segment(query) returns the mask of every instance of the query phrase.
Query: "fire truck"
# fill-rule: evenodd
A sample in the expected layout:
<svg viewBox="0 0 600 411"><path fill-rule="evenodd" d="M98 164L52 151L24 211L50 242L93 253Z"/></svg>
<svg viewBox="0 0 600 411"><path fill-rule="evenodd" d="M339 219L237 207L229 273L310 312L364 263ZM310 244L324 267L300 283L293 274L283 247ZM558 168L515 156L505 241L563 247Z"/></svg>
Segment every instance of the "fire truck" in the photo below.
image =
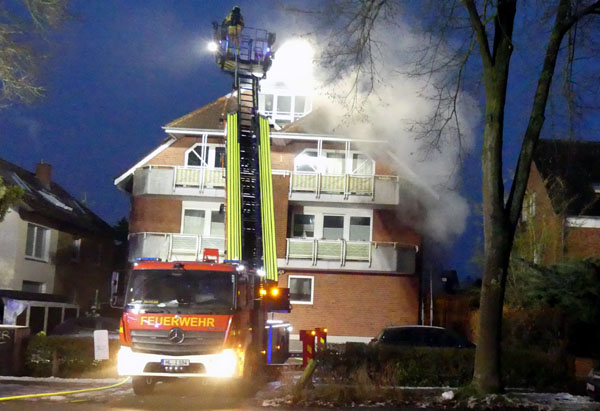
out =
<svg viewBox="0 0 600 411"><path fill-rule="evenodd" d="M237 97L237 111L226 114L226 200L222 207L226 220L226 260L219 261L219 250L205 249L200 261L159 261L155 259L139 259L127 273L114 273L111 285L111 305L124 308L120 326L120 349L118 353L118 371L121 376L132 376L133 391L138 395L151 393L155 383L166 378L198 377L225 379L251 378L268 364L283 362L288 357L289 337L289 324L269 318L272 312L289 312L289 290L277 287L277 273L269 127L268 119L257 112L259 80L265 77L270 66L275 35L259 29L245 28L241 40L234 45L221 25L213 24L215 60L223 71L232 75L234 80L232 98Z"/></svg>

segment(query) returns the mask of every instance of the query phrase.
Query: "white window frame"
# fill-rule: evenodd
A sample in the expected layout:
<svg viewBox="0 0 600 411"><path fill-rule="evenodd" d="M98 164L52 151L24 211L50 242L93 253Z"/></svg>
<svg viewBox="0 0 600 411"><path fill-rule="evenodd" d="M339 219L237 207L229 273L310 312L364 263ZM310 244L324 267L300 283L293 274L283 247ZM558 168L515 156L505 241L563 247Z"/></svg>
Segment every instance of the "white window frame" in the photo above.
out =
<svg viewBox="0 0 600 411"><path fill-rule="evenodd" d="M291 279L293 278L306 279L310 279L311 281L311 293L310 302L304 301L291 300L291 296L290 299L290 303L293 304L309 305L313 305L314 301L314 291L315 287L314 276L298 275L294 275L290 274L288 277L288 289L292 290L291 289Z"/></svg>
<svg viewBox="0 0 600 411"><path fill-rule="evenodd" d="M259 112L271 118L273 122L278 123L278 120L285 120L291 123L309 114L312 110L312 96L304 94L296 94L291 90L280 89L275 92L263 92L259 94ZM291 104L289 114L288 112L278 113L278 101L280 97L291 97ZM298 97L305 97L304 109L301 114L295 114L296 98ZM267 95L271 95L273 99L273 105L272 110L267 111L265 101Z"/></svg>
<svg viewBox="0 0 600 411"><path fill-rule="evenodd" d="M376 162L365 152L354 150L347 151L343 150L326 149L322 149L320 156L318 148L306 148L294 156L294 172L299 172L297 169L297 160L299 157L307 152L316 152L318 156L314 157L316 164L316 168L313 166L313 172L318 173L325 174L327 158L328 153L344 154L344 174L353 175L366 175L364 174L354 174L353 159L354 154L358 154L366 156L372 163L372 174L368 175L375 175L375 170Z"/></svg>
<svg viewBox="0 0 600 411"><path fill-rule="evenodd" d="M371 242L373 237L373 216L349 214L347 217L348 227L347 236L348 240L346 241L367 241ZM350 240L350 236L351 220L352 217L357 218L369 218L370 223L369 232L369 239L367 240Z"/></svg>
<svg viewBox="0 0 600 411"><path fill-rule="evenodd" d="M182 207L180 226L180 234L184 234L183 230L184 228L184 218L186 210L193 210L204 211L204 225L202 233L196 234L204 237L212 237L210 232L212 221L212 211L219 211L221 203L203 203L188 201L184 201ZM226 238L226 230L224 236ZM220 238L219 236L214 238Z"/></svg>
<svg viewBox="0 0 600 411"><path fill-rule="evenodd" d="M324 240L323 236L324 222L324 216L344 216L343 240L350 241L350 217L368 217L370 220L369 241L372 241L373 235L373 209L356 209L358 208L341 210L328 207L322 207L306 206L304 207L295 207L292 211L290 230L290 238L303 238L301 237L293 237L293 226L296 213L297 214L314 215L314 237L305 237L308 239Z"/></svg>
<svg viewBox="0 0 600 411"><path fill-rule="evenodd" d="M336 213L323 213L321 220L321 238L326 241L330 241L347 240L349 237L349 215L342 214ZM342 237L335 239L324 239L324 221L325 217L342 217L342 224L343 222L342 231Z"/></svg>
<svg viewBox="0 0 600 411"><path fill-rule="evenodd" d="M26 259L28 259L43 262L49 262L51 229L47 227L37 224L27 222L26 241L24 254ZM45 229L43 244L45 248L43 256L41 258L35 256L35 246L38 233L38 228ZM33 241L33 245L32 249L33 255L27 255L27 234L29 225L33 226L35 229Z"/></svg>
<svg viewBox="0 0 600 411"><path fill-rule="evenodd" d="M300 238L313 239L318 237L316 237L317 229L317 216L315 213L299 212L295 212L295 210L292 214L291 227L291 238ZM313 230L313 236L311 237L295 237L294 234L294 228L295 216L297 215L311 215L314 217Z"/></svg>
<svg viewBox="0 0 600 411"><path fill-rule="evenodd" d="M213 165L215 161L216 155L216 148L219 147L225 148L225 144L211 143L205 143L207 144L200 143L196 143L185 151L185 167L202 167L210 169L220 169L223 167L214 167ZM208 150L207 162L203 165L197 166L193 166L189 165L188 160L190 153L195 150L195 148L200 146L205 148L203 149ZM202 158L200 162L205 162Z"/></svg>

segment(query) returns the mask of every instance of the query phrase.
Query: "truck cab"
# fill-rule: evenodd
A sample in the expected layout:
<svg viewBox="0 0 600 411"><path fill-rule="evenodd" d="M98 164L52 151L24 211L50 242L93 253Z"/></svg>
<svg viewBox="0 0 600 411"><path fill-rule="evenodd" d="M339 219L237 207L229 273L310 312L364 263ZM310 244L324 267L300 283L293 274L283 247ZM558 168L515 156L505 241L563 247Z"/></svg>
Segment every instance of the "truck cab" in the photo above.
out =
<svg viewBox="0 0 600 411"><path fill-rule="evenodd" d="M139 261L121 282L127 286L118 287L118 279L113 279L113 296L121 299L120 304L124 309L119 331L121 346L118 355L118 374L125 376L132 376L134 391L138 394L150 393L155 382L170 377L205 377L223 379L234 379L249 375L260 365L266 363L264 336L268 334L262 329L267 322L266 304L261 304L259 284L254 280L255 274L247 271L243 264L221 264L213 262L177 262Z"/></svg>

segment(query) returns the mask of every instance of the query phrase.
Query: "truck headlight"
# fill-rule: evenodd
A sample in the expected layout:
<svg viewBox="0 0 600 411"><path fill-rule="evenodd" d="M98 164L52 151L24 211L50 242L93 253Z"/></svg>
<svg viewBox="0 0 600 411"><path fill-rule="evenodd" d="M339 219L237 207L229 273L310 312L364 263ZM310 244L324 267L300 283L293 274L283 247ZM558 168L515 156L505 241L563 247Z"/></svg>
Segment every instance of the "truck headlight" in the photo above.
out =
<svg viewBox="0 0 600 411"><path fill-rule="evenodd" d="M218 377L233 377L236 373L238 362L238 357L236 352L232 349L224 349L221 353L217 355L212 365L212 370L211 374Z"/></svg>

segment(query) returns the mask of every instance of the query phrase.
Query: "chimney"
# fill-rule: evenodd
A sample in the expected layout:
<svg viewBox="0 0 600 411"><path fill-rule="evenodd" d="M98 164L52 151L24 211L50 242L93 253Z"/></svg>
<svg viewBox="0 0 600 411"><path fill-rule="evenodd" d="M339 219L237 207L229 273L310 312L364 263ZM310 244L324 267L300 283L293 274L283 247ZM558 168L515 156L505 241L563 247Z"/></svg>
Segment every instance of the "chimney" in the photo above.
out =
<svg viewBox="0 0 600 411"><path fill-rule="evenodd" d="M43 159L41 162L36 165L36 169L35 174L36 176L45 186L50 187L51 182L52 166L49 164L43 162Z"/></svg>

